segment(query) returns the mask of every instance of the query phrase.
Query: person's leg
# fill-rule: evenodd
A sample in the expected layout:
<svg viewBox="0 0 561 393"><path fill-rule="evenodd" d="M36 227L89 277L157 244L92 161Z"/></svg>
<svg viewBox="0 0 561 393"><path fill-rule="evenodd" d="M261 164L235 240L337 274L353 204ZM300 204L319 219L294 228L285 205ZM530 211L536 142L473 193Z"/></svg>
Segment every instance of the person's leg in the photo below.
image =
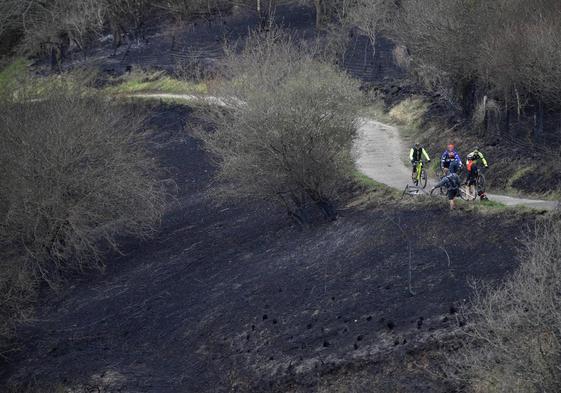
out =
<svg viewBox="0 0 561 393"><path fill-rule="evenodd" d="M455 202L455 198L457 194L457 191L455 190L449 190L448 192L448 196L450 208L450 210L455 210L456 205Z"/></svg>
<svg viewBox="0 0 561 393"><path fill-rule="evenodd" d="M476 191L475 180L472 178L470 178L468 182L468 190L470 195L474 196L474 199L476 199Z"/></svg>
<svg viewBox="0 0 561 393"><path fill-rule="evenodd" d="M450 208L451 212L452 211L456 209L456 205L455 196L453 198L449 200Z"/></svg>
<svg viewBox="0 0 561 393"><path fill-rule="evenodd" d="M446 177L449 173L449 170L450 162L444 162L443 168L443 172Z"/></svg>

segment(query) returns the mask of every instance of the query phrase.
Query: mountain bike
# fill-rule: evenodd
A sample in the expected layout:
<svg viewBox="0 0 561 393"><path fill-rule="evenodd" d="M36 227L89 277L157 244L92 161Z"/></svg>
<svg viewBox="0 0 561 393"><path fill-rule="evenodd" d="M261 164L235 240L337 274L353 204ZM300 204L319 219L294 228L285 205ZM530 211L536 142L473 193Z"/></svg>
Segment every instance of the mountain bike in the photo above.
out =
<svg viewBox="0 0 561 393"><path fill-rule="evenodd" d="M466 201L472 201L477 197L469 192L469 188L465 185L459 187L456 197ZM441 187L435 189L431 191L430 196L438 196L442 197L447 196L448 192L448 191L445 187Z"/></svg>
<svg viewBox="0 0 561 393"><path fill-rule="evenodd" d="M448 173L448 170L446 170L441 166L440 166L436 169L435 173L438 180L439 181L443 179ZM458 169L457 174L460 179L460 183L462 183L462 179L464 170L463 171L463 166ZM447 191L445 187L440 187L436 189L439 190L439 191L441 195L446 195Z"/></svg>
<svg viewBox="0 0 561 393"><path fill-rule="evenodd" d="M415 166L416 170L412 175L413 184L418 187L421 187L422 189L426 188L428 177L426 170L424 169L424 165L422 160L415 162Z"/></svg>
<svg viewBox="0 0 561 393"><path fill-rule="evenodd" d="M482 194L485 193L485 188L486 180L484 175L481 169L478 169L477 173L477 177L475 179L475 184L473 184L474 195L472 200L478 199L477 198L477 196ZM466 186L468 191L471 191L470 187ZM469 174L468 177L469 179Z"/></svg>
<svg viewBox="0 0 561 393"><path fill-rule="evenodd" d="M465 185L461 185L463 186L460 186L458 195L462 200L469 201L473 201L477 198L477 194L471 194L469 186Z"/></svg>

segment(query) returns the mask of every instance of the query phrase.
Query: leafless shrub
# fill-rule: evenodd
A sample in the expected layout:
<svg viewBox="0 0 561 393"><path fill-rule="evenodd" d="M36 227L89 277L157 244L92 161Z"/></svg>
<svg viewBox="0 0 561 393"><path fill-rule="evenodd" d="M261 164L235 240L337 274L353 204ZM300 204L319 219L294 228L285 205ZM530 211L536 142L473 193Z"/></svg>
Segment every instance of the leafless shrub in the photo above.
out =
<svg viewBox="0 0 561 393"><path fill-rule="evenodd" d="M0 0L0 37L7 31L12 28L19 26L20 15L21 16L28 5L28 1L22 0Z"/></svg>
<svg viewBox="0 0 561 393"><path fill-rule="evenodd" d="M553 393L561 391L561 310L561 221L558 217L548 219L537 224L531 239L526 241L521 256L521 266L508 280L496 288L483 291L478 291L466 317L474 322L466 331L466 344L452 364L458 367L460 378L469 384L470 391L495 393L508 392L532 393L537 392Z"/></svg>
<svg viewBox="0 0 561 393"><path fill-rule="evenodd" d="M213 133L200 133L206 147L216 158L219 169L217 179L232 186L225 191L226 196L267 199L284 205L292 216L306 222L303 211L310 202L320 207L328 217L334 218L334 205L338 192L353 172L351 145L356 132L354 121L356 105L361 98L357 82L326 64L317 61L309 51L295 45L288 36L274 30L262 35L252 35L240 54L231 51L224 63L224 73L228 81L218 88L218 94L224 98L225 110L210 112L218 130Z"/></svg>
<svg viewBox="0 0 561 393"><path fill-rule="evenodd" d="M162 1L153 2L156 7L166 10L168 14L178 19L183 19L183 20L198 16L207 16L230 8L234 2L227 0L160 0Z"/></svg>
<svg viewBox="0 0 561 393"><path fill-rule="evenodd" d="M46 5L33 1L29 1L29 7L21 14L21 25L24 33L22 45L25 52L32 54L48 53L51 48L56 48L60 51L68 50L72 44L82 50L95 38L99 35L103 27L105 10L103 2L95 0L82 0L70 2L63 0L55 0Z"/></svg>
<svg viewBox="0 0 561 393"><path fill-rule="evenodd" d="M394 1L390 0L342 0L341 8L344 10L346 23L356 28L363 34L367 36L371 44L372 50L375 52L377 37L379 32L383 29L394 9Z"/></svg>
<svg viewBox="0 0 561 393"><path fill-rule="evenodd" d="M4 103L0 115L0 129L3 141L0 160L2 183L0 194L2 217L1 240L9 248L18 250L32 261L37 270L47 279L50 272L65 268L80 269L101 263L100 257L107 247L117 248L117 236L126 235L145 237L150 235L159 220L165 205L164 194L156 177L157 165L144 148L145 135L138 131L142 120L98 97L82 97L79 92L69 91L62 93L54 91L36 101Z"/></svg>
<svg viewBox="0 0 561 393"><path fill-rule="evenodd" d="M561 28L558 22L561 12L558 1L540 0L533 2L521 0L501 0L490 2L469 2L458 0L405 0L400 3L399 13L392 21L394 37L408 48L411 53L411 63L414 68L430 66L433 74L449 80L457 89L460 96L465 84L476 82L485 87L489 95L501 100L501 106L524 103L528 98L557 106L561 103L561 72L558 65L561 60Z"/></svg>
<svg viewBox="0 0 561 393"><path fill-rule="evenodd" d="M12 322L26 317L26 305L32 299L36 283L43 279L53 284L61 271L103 267L102 255L110 250L117 250L120 237L129 236L144 238L153 234L166 205L166 195L159 179L158 165L145 148L147 134L141 131L142 119L136 113L62 81L51 82L50 89L42 92L40 97L28 95L26 87L21 87L16 96L3 97L0 101L0 133L3 142L0 147L0 310L3 321L0 325L0 336L9 332ZM36 93L37 85L29 89Z"/></svg>
<svg viewBox="0 0 561 393"><path fill-rule="evenodd" d="M12 336L15 327L15 323L28 320L32 313L32 304L35 299L36 293L36 279L32 272L28 269L24 260L20 257L12 255L8 256L4 255L0 261L0 358L8 346L5 341Z"/></svg>
<svg viewBox="0 0 561 393"><path fill-rule="evenodd" d="M198 51L193 51L185 56L185 57L177 61L174 68L174 72L178 79L198 82L207 80L212 77L212 70L209 70L209 63L205 61L205 55L203 49Z"/></svg>

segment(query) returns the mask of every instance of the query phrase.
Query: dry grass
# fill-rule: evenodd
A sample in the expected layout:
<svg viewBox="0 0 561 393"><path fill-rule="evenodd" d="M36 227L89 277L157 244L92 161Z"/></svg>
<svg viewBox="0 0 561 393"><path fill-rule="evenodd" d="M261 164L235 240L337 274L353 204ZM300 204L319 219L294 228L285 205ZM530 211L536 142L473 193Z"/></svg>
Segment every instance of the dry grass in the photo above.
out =
<svg viewBox="0 0 561 393"><path fill-rule="evenodd" d="M418 127L420 124L428 108L428 103L421 97L413 96L402 101L391 109L389 112L390 117L395 121L402 125L405 125L411 127Z"/></svg>
<svg viewBox="0 0 561 393"><path fill-rule="evenodd" d="M114 85L107 87L104 91L107 93L117 95L130 95L146 93L190 94L203 94L207 93L207 86L203 81L194 82L184 79L176 79L168 75L161 71L156 71L152 72L148 71L137 70L123 76L114 81Z"/></svg>

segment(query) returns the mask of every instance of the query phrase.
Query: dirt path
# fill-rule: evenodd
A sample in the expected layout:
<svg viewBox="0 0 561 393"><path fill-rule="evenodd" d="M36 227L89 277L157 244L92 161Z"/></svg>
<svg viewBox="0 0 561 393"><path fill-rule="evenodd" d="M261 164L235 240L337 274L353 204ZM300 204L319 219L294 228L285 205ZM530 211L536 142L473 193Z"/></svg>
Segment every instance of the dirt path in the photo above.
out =
<svg viewBox="0 0 561 393"><path fill-rule="evenodd" d="M401 190L410 182L410 169L403 164L403 158L407 153L407 148L402 140L396 127L382 123L372 119L363 119L363 123L359 130L359 136L355 145L355 152L357 167L362 173L376 181ZM558 206L558 202L513 197L488 193L490 199L508 206L525 206L531 208L553 210ZM135 97L192 101L204 99L213 104L226 105L219 97L203 97L195 95L182 94L147 93L134 95Z"/></svg>

